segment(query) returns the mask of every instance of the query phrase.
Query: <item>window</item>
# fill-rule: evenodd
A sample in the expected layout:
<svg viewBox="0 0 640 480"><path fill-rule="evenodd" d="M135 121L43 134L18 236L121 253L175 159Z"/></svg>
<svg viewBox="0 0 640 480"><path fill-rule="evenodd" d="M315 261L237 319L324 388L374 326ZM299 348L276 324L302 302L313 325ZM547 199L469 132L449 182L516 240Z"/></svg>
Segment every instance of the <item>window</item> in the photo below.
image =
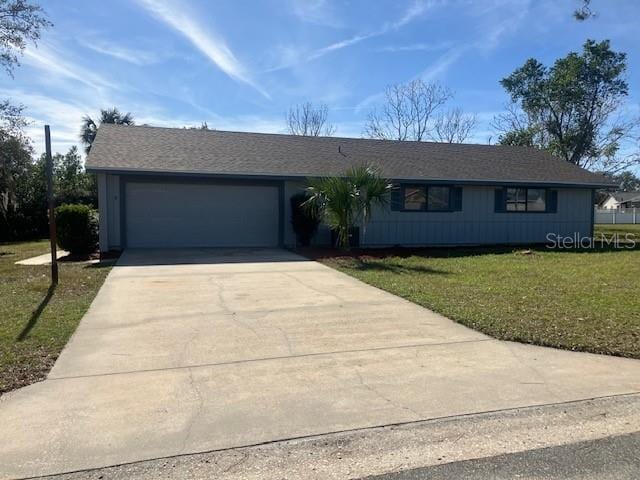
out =
<svg viewBox="0 0 640 480"><path fill-rule="evenodd" d="M546 212L546 190L542 189L527 189L527 211L536 212Z"/></svg>
<svg viewBox="0 0 640 480"><path fill-rule="evenodd" d="M428 194L427 209L431 211L446 211L450 209L450 188L442 186L436 186L432 187L429 187L427 191Z"/></svg>
<svg viewBox="0 0 640 480"><path fill-rule="evenodd" d="M506 212L546 212L547 210L546 199L547 193L546 189L532 188L506 188Z"/></svg>
<svg viewBox="0 0 640 480"><path fill-rule="evenodd" d="M404 192L404 210L421 211L426 209L427 204L426 187L421 187L405 187Z"/></svg>
<svg viewBox="0 0 640 480"><path fill-rule="evenodd" d="M526 211L526 189L518 188L508 188L506 198L506 211Z"/></svg>
<svg viewBox="0 0 640 480"><path fill-rule="evenodd" d="M404 186L403 210L408 211L452 211L451 198L451 188L447 186Z"/></svg>

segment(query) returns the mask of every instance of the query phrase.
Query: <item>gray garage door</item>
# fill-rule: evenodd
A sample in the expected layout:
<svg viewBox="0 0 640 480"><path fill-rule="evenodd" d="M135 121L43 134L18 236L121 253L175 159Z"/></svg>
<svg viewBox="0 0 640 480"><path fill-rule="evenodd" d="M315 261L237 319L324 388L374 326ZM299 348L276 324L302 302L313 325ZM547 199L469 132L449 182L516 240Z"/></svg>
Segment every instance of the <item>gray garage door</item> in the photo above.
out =
<svg viewBox="0 0 640 480"><path fill-rule="evenodd" d="M243 185L184 183L126 183L126 243L128 247L270 247L278 245L279 212L278 203L278 188L274 186L249 186Z"/></svg>

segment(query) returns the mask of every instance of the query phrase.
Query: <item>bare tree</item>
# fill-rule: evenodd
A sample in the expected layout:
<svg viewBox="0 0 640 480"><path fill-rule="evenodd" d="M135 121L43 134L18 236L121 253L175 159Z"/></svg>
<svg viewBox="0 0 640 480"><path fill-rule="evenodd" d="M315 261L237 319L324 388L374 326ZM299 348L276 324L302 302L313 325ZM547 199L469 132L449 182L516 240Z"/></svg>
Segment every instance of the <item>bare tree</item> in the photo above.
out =
<svg viewBox="0 0 640 480"><path fill-rule="evenodd" d="M462 143L466 141L477 124L477 117L473 114L466 114L459 108L454 108L439 116L434 123L434 130L435 132L434 139L441 142L452 143Z"/></svg>
<svg viewBox="0 0 640 480"><path fill-rule="evenodd" d="M308 136L330 136L334 134L336 129L335 126L328 122L328 106L325 104L313 105L310 101L302 104L298 104L290 108L286 115L286 122L289 133L293 135Z"/></svg>
<svg viewBox="0 0 640 480"><path fill-rule="evenodd" d="M403 141L407 140L422 141L429 139L433 129L433 114L453 96L450 90L436 83L426 83L420 79L404 84L399 84L387 87L385 91L385 104L379 109L375 108L370 112L364 133L371 138Z"/></svg>
<svg viewBox="0 0 640 480"><path fill-rule="evenodd" d="M544 120L533 112L524 112L516 103L512 102L505 106L505 111L500 113L494 117L491 126L497 135L498 144L508 145L534 147L543 148L542 146L549 144L550 140L549 136L546 130L542 126Z"/></svg>

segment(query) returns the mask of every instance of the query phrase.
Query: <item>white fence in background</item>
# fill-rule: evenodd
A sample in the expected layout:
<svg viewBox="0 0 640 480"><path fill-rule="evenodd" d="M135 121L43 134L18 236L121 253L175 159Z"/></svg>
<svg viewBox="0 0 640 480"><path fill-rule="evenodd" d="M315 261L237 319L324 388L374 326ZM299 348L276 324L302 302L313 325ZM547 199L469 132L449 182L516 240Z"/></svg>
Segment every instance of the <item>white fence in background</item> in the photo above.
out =
<svg viewBox="0 0 640 480"><path fill-rule="evenodd" d="M640 209L633 208L633 209L620 210L610 209L612 210L595 208L595 224L636 224L640 223Z"/></svg>

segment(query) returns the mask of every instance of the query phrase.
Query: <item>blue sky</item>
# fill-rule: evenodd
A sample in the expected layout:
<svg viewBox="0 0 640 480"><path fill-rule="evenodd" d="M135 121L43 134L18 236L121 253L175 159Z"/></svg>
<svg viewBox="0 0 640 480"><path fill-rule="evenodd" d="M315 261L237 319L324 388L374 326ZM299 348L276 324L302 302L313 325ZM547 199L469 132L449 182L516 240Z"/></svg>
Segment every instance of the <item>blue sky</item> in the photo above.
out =
<svg viewBox="0 0 640 480"><path fill-rule="evenodd" d="M25 105L36 150L43 151L42 125L50 123L55 152L77 144L82 115L96 115L100 108L115 106L134 115L137 123L165 126L199 125L203 121L218 129L270 132L285 132L284 115L290 105L304 101L323 102L329 106L329 115L340 136L361 136L368 111L380 101L385 86L417 78L440 82L456 92L450 105L478 115L479 123L471 141L484 143L496 137L489 124L494 115L502 110L508 99L498 82L532 56L547 64L573 50L579 50L585 39L611 39L613 48L628 53L629 112L639 111L640 52L637 41L637 22L640 17L640 1L593 0L593 8L600 14L594 21L576 22L571 15L578 2L573 0L447 0L350 1L296 0L229 1L113 0L106 2L49 0L43 4L55 26L44 33L37 47L29 46L13 79L0 75L0 96Z"/></svg>

